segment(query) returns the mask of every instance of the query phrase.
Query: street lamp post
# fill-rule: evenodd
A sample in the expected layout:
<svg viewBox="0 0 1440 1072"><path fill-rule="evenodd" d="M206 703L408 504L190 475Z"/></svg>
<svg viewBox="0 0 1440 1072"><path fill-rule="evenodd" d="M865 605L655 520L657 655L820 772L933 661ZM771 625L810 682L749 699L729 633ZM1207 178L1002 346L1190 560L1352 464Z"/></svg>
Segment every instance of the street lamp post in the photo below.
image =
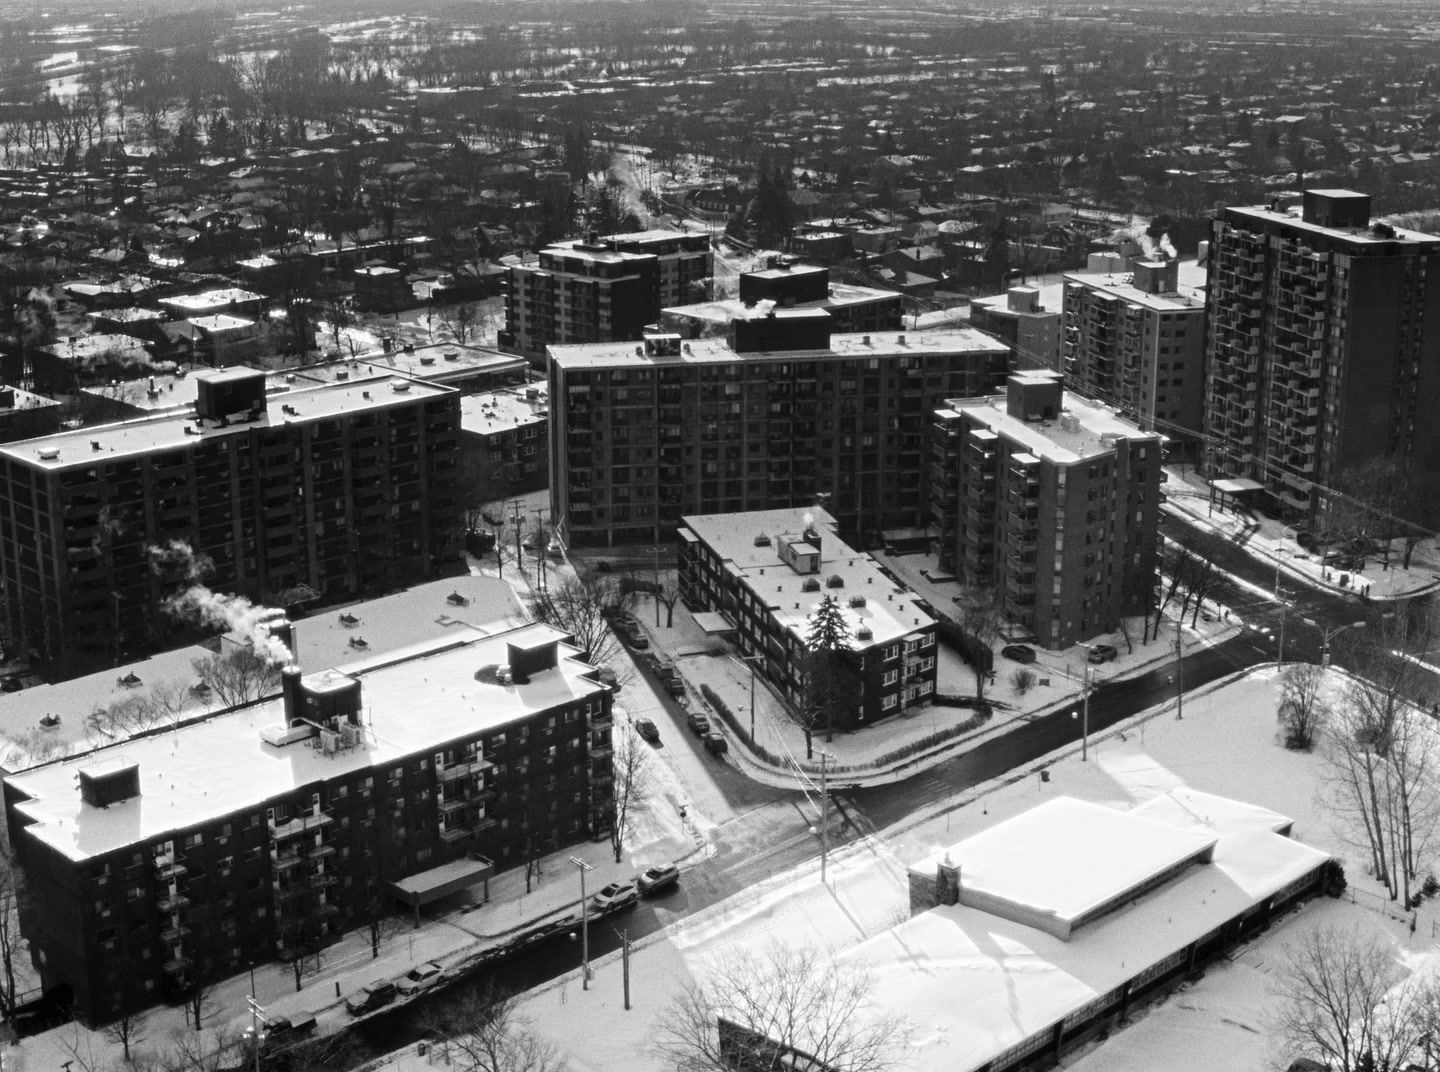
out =
<svg viewBox="0 0 1440 1072"><path fill-rule="evenodd" d="M570 862L576 866L579 871L581 896L582 936L582 989L588 990L588 983L590 979L590 971L588 959L588 901L586 893L585 878L586 872L591 871L593 867L577 856L570 856Z"/></svg>
<svg viewBox="0 0 1440 1072"><path fill-rule="evenodd" d="M1312 619L1304 619L1305 623L1322 631L1321 666L1330 666L1330 643L1341 633L1351 629L1366 627L1368 623L1364 619L1329 628L1323 627Z"/></svg>
<svg viewBox="0 0 1440 1072"><path fill-rule="evenodd" d="M255 1072L260 1072L261 1064L261 1049L265 1036L263 1025L265 1021L265 1010L254 997L253 972L252 966L252 993L247 999L247 1003L250 1009L251 1019L251 1027L244 1032L250 1042L253 1054Z"/></svg>
<svg viewBox="0 0 1440 1072"><path fill-rule="evenodd" d="M820 833L822 854L821 859L821 873L822 885L826 884L826 875L828 855L828 789L827 764L830 754L820 749L819 754L821 762L821 826Z"/></svg>

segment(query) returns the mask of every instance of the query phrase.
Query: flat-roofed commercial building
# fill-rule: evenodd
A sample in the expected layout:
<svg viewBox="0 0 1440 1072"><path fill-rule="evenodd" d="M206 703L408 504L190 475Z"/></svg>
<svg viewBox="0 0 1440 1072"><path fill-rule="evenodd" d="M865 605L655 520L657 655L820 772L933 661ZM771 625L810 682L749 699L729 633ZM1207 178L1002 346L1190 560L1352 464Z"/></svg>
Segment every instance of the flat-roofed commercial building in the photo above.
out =
<svg viewBox="0 0 1440 1072"><path fill-rule="evenodd" d="M685 517L680 534L679 582L682 597L693 611L710 611L721 616L741 650L758 658L753 665L794 708L802 705L806 643L817 606L827 596L834 598L843 617L850 651L843 659L856 692L843 717L831 728L852 730L931 701L936 681L935 622L911 593L897 586L868 554L853 550L838 538L834 518L815 507Z"/></svg>
<svg viewBox="0 0 1440 1072"><path fill-rule="evenodd" d="M999 389L1009 368L1007 347L977 330L876 334L833 334L824 310L783 310L731 322L730 338L684 340L670 333L650 334L641 342L551 347L550 371L552 517L572 543L593 545L668 539L684 515L739 512L802 505L825 496L827 508L854 542L869 547L893 531L922 532L927 519L925 435L933 413L946 398L987 394Z"/></svg>
<svg viewBox="0 0 1440 1072"><path fill-rule="evenodd" d="M1323 890L1332 861L1328 854L1290 838L1291 819L1265 809L1181 787L1125 811L1061 796L917 862L909 870L912 918L838 955L839 965L864 971L875 980L871 1000L857 1017L900 1016L924 1043L907 1047L903 1065L910 1072L1000 1072L1054 1066L1065 1053L1098 1037L1220 955ZM739 1054L765 1039L723 1018L719 1024L722 1049Z"/></svg>
<svg viewBox="0 0 1440 1072"><path fill-rule="evenodd" d="M304 584L327 601L386 590L422 578L459 551L454 481L459 452L459 395L455 390L401 377L371 376L267 397L265 372L239 368L199 373L196 407L0 446L0 561L11 637L51 677L65 677L168 645L181 626L163 607L171 593L197 579L220 591L269 602ZM187 575L187 559L153 553L180 543L209 562L203 577Z"/></svg>
<svg viewBox="0 0 1440 1072"><path fill-rule="evenodd" d="M193 991L256 962L311 953L336 941L343 931L433 902L543 852L608 832L613 818L612 695L564 634L542 624L501 631L457 624L446 636L347 666L303 675L293 666L282 672L282 695L14 774L4 780L7 829L27 878L21 925L45 989L68 987L76 1015L92 1025Z"/></svg>
<svg viewBox="0 0 1440 1072"><path fill-rule="evenodd" d="M942 566L954 570L966 584L995 589L1008 618L1033 630L1042 645L1059 649L1116 627L1122 615L1143 613L1151 606L1158 565L1158 532L1163 436L1139 429L1110 410L1063 392L1059 373L1033 371L1012 374L1005 394L983 399L954 400L935 414L931 479L932 526Z"/></svg>

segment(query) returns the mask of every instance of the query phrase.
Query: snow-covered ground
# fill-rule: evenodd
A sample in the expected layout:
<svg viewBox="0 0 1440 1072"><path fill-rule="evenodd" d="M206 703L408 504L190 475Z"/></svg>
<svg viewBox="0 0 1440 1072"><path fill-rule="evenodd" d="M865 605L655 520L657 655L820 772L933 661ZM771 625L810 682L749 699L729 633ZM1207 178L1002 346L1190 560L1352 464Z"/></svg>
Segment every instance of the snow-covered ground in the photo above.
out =
<svg viewBox="0 0 1440 1072"><path fill-rule="evenodd" d="M759 948L772 939L816 943L841 950L896 923L908 914L904 865L1060 793L1127 807L1180 784L1260 805L1297 818L1296 837L1345 858L1353 853L1318 802L1324 760L1318 755L1288 752L1276 742L1275 673L1267 668L1189 697L1183 721L1164 710L1098 738L1087 764L1071 753L1051 766L1049 783L1031 775L967 792L957 808L942 800L898 827L832 854L828 885L820 886L817 861L677 923L675 927L644 942L631 958L632 1009L622 1009L620 962L614 956L598 962L591 990L582 992L576 973L530 994L523 1009L534 1030L564 1049L577 1072L659 1072L667 1066L647 1050L658 1020L681 984L706 970L721 952L739 947ZM1419 909L1416 932L1381 913L1377 886L1353 859L1346 862L1356 900L1316 901L1211 967L1200 982L1182 988L1140 1015L1137 1022L1065 1060L1067 1066L1091 1072L1164 1068L1169 1072L1210 1072L1217 1068L1260 1072L1273 1057L1268 1020L1274 1005L1270 977L1288 945L1313 928L1336 923L1374 933L1401 946L1409 964L1429 970L1438 958L1431 936L1438 915L1430 903ZM400 1056L393 1067L418 1071L424 1061Z"/></svg>

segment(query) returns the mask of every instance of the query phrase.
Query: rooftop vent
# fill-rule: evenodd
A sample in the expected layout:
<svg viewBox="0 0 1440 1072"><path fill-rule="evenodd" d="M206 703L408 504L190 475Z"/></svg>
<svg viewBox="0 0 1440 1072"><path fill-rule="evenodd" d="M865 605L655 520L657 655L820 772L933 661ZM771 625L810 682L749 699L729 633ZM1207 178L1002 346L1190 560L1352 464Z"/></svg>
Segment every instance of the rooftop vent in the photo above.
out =
<svg viewBox="0 0 1440 1072"><path fill-rule="evenodd" d="M807 592L815 592L820 590L820 584L817 578L808 578L802 585L802 591Z"/></svg>
<svg viewBox="0 0 1440 1072"><path fill-rule="evenodd" d="M445 361L450 362L458 361L459 357L459 351L451 349L443 352L442 356Z"/></svg>
<svg viewBox="0 0 1440 1072"><path fill-rule="evenodd" d="M856 630L856 639L862 641L868 641L873 639L873 633L871 629L867 627L861 627Z"/></svg>
<svg viewBox="0 0 1440 1072"><path fill-rule="evenodd" d="M36 453L41 460L57 460L60 455L60 449L57 447L47 447L45 448L39 448Z"/></svg>
<svg viewBox="0 0 1440 1072"><path fill-rule="evenodd" d="M420 363L424 366L430 366L435 364L435 357L432 355L422 355L420 358Z"/></svg>
<svg viewBox="0 0 1440 1072"><path fill-rule="evenodd" d="M840 588L844 587L844 580L842 576L838 574L832 574L828 579L826 583L829 588Z"/></svg>
<svg viewBox="0 0 1440 1072"><path fill-rule="evenodd" d="M759 547L766 547L771 546L771 540L769 536L765 534L761 534L754 537L754 546Z"/></svg>
<svg viewBox="0 0 1440 1072"><path fill-rule="evenodd" d="M856 595L849 598L849 606L853 608L864 607L866 604L866 598L862 595Z"/></svg>
<svg viewBox="0 0 1440 1072"><path fill-rule="evenodd" d="M410 385L409 381L399 380L391 382L392 390L396 393L407 393L410 389Z"/></svg>

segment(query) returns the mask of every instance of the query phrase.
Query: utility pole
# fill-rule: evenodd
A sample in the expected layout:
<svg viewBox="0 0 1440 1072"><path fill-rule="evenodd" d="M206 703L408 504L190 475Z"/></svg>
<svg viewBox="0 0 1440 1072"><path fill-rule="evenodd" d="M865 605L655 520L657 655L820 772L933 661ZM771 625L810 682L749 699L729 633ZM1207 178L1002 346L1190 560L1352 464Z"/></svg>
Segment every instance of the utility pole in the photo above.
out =
<svg viewBox="0 0 1440 1072"><path fill-rule="evenodd" d="M523 576L522 540L523 518L521 512L521 500L515 499L510 502L513 513L513 520L515 528L515 535L517 568Z"/></svg>
<svg viewBox="0 0 1440 1072"><path fill-rule="evenodd" d="M658 630L660 624L660 584L658 574L658 565L659 547L656 543L652 548L652 580L653 584L652 595L652 600L654 604L655 625Z"/></svg>
<svg viewBox="0 0 1440 1072"><path fill-rule="evenodd" d="M626 1011L631 1010L630 995L630 942L627 929L622 931L622 955L623 989L623 1006Z"/></svg>
<svg viewBox="0 0 1440 1072"><path fill-rule="evenodd" d="M1278 588L1277 597L1281 612L1278 640L1277 655L1277 666L1283 665L1284 655L1285 629L1287 617L1288 605L1283 598L1279 598Z"/></svg>
<svg viewBox="0 0 1440 1072"><path fill-rule="evenodd" d="M828 788L827 767L828 753L821 749L820 753L821 767L821 827L820 832L822 852L821 863L821 873L822 885L826 884L826 878L828 851Z"/></svg>
<svg viewBox="0 0 1440 1072"><path fill-rule="evenodd" d="M578 867L580 876L582 928L582 989L587 991L590 978L590 971L588 957L588 900L586 895L585 874L593 867L575 855L571 856L569 861Z"/></svg>
<svg viewBox="0 0 1440 1072"><path fill-rule="evenodd" d="M1184 690L1183 677L1183 652L1181 640L1181 622L1177 617L1175 643L1177 663L1176 668L1177 692L1177 720L1181 720L1183 716L1183 694Z"/></svg>
<svg viewBox="0 0 1440 1072"><path fill-rule="evenodd" d="M252 968L252 994L247 999L247 1003L250 1008L251 1020L251 1026L246 1033L249 1037L252 1046L255 1072L260 1072L261 1066L261 1047L265 1037L263 1027L265 1021L265 1010L257 1001L253 995L254 990L253 979L253 965Z"/></svg>
<svg viewBox="0 0 1440 1072"><path fill-rule="evenodd" d="M547 559L547 553L545 525L545 515L549 512L543 508L538 508L534 511L536 518L536 531L538 538L537 552L539 560L539 570L538 584L541 589L545 590L547 577L546 571Z"/></svg>
<svg viewBox="0 0 1440 1072"><path fill-rule="evenodd" d="M1082 711L1082 762L1088 762L1088 712L1091 687L1091 666L1087 663L1084 672Z"/></svg>

